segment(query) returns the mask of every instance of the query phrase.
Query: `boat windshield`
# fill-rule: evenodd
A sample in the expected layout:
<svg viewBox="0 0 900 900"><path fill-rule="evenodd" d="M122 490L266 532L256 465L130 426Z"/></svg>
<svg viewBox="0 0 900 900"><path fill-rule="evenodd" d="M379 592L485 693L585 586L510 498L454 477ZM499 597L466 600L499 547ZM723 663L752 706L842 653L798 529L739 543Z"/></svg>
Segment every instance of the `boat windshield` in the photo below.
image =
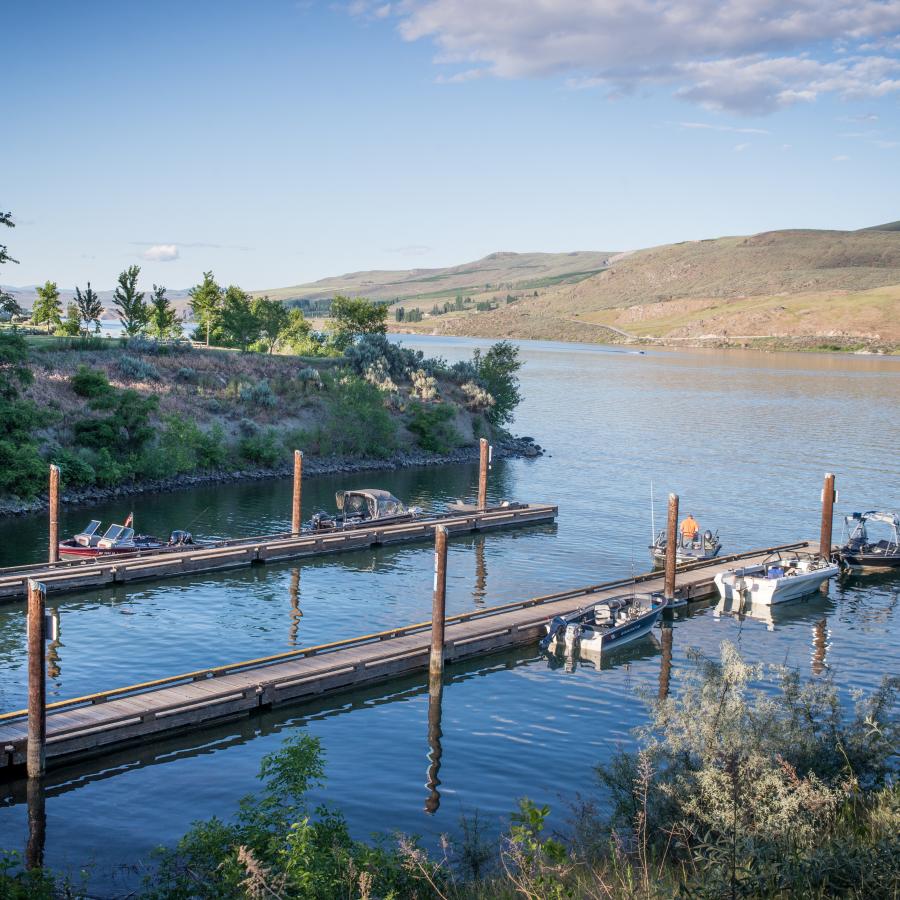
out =
<svg viewBox="0 0 900 900"><path fill-rule="evenodd" d="M91 520L87 526L80 532L80 536L91 537L95 534L100 527L101 523L101 520Z"/></svg>
<svg viewBox="0 0 900 900"><path fill-rule="evenodd" d="M371 517L373 515L375 503L364 494L347 492L344 497L343 513L348 517L357 516Z"/></svg>
<svg viewBox="0 0 900 900"><path fill-rule="evenodd" d="M378 516L381 517L400 515L404 514L406 511L404 504L395 497L379 498L378 503Z"/></svg>
<svg viewBox="0 0 900 900"><path fill-rule="evenodd" d="M112 525L103 536L104 541L119 543L130 541L134 534L134 529L121 525Z"/></svg>

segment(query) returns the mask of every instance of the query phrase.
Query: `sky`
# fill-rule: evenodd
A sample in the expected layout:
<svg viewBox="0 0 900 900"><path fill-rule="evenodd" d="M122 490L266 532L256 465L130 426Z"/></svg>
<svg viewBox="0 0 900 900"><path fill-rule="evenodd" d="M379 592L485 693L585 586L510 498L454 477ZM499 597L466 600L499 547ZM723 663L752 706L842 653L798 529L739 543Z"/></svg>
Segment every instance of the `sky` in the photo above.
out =
<svg viewBox="0 0 900 900"><path fill-rule="evenodd" d="M797 227L851 229L900 219L900 0L404 0L400 2L247 0L136 3L31 1L6 4L0 17L4 56L0 117L0 211L11 210L17 227L0 235L19 264L0 268L0 283L112 286L119 271L140 264L142 284L186 288L213 269L218 281L256 290L291 285L350 271L451 266L497 251L625 250L685 240Z"/></svg>

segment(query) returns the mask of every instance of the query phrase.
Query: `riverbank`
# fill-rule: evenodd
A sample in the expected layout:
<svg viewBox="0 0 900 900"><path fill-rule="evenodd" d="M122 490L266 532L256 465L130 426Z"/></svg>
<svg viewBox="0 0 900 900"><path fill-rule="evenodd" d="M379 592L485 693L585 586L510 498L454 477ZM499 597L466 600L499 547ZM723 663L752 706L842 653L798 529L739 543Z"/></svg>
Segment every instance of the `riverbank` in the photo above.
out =
<svg viewBox="0 0 900 900"><path fill-rule="evenodd" d="M67 505L90 505L121 497L127 497L150 493L172 492L212 484L223 484L267 480L289 477L293 470L293 461L286 462L273 468L253 467L228 471L210 471L121 484L107 488L95 487L82 490L64 491L60 500ZM473 463L479 460L479 447L474 445L461 447L443 454L417 450L398 451L385 459L371 458L305 457L303 465L304 478L345 473L392 471L414 468ZM530 437L509 437L500 437L493 451L494 458L535 458L543 455L546 451ZM48 499L42 496L30 500L0 499L0 518L27 515L47 510Z"/></svg>

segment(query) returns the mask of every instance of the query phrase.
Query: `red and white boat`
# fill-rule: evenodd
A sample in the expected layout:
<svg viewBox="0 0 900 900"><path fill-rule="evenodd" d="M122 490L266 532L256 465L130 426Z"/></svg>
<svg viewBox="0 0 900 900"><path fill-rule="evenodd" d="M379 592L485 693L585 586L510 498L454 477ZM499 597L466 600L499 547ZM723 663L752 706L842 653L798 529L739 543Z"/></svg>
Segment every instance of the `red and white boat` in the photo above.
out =
<svg viewBox="0 0 900 900"><path fill-rule="evenodd" d="M122 554L131 554L146 551L154 551L194 544L192 536L188 531L173 531L167 543L154 536L137 534L131 524L134 518L130 515L124 525L113 524L104 533L100 534L101 520L91 520L86 528L81 532L59 544L59 552L61 556L76 557L95 557Z"/></svg>

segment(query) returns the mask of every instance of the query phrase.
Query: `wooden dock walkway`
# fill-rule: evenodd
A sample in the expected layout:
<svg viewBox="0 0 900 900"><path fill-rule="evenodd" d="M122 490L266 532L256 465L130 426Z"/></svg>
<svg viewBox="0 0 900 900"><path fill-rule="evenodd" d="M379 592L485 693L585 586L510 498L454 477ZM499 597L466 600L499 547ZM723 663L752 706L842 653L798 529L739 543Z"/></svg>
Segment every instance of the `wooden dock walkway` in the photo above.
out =
<svg viewBox="0 0 900 900"><path fill-rule="evenodd" d="M47 767L107 753L133 743L145 743L163 735L196 729L228 719L250 715L254 710L303 700L428 668L431 622L422 622L396 629L142 683L47 705ZM445 658L448 663L538 641L550 616L566 613L638 585L643 592L663 589L663 572L653 572L638 576L589 586L446 617ZM677 596L685 600L703 599L716 591L712 579L739 560L750 565L777 550L809 548L806 541L753 551L680 567ZM18 776L27 757L27 714L24 709L0 715L0 781Z"/></svg>
<svg viewBox="0 0 900 900"><path fill-rule="evenodd" d="M224 541L210 547L192 547L105 557L91 560L72 560L0 569L0 602L25 599L29 578L45 584L48 593L72 592L142 579L172 577L274 561L335 553L403 542L434 540L434 527L443 524L451 535L511 527L553 522L559 512L556 505L516 503L458 514L448 513L391 525L375 525L328 532L295 535L281 534Z"/></svg>

